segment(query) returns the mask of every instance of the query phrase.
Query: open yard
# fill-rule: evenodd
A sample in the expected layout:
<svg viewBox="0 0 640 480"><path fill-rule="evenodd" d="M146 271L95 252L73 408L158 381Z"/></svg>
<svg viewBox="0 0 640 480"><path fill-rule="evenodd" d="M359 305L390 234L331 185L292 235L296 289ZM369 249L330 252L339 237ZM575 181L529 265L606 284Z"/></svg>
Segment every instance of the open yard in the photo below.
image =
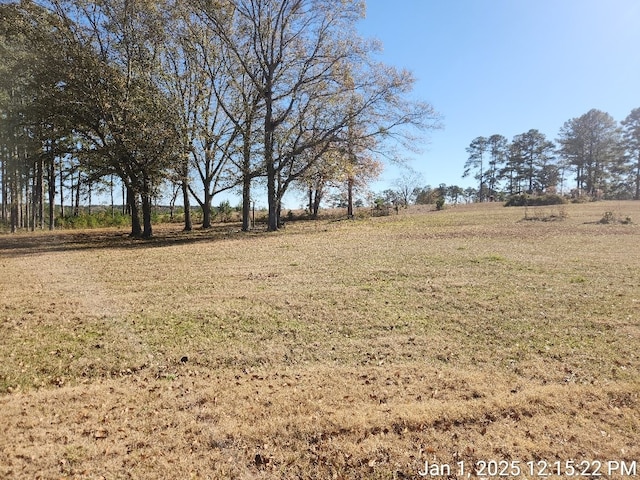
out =
<svg viewBox="0 0 640 480"><path fill-rule="evenodd" d="M235 225L221 225L210 231L180 232L180 226L160 226L150 242L128 239L126 229L0 235L0 478L157 479L383 479L487 477L502 478L570 478L572 471L618 479L640 474L640 441L640 202L598 202L557 207L505 208L498 204L460 206L439 212L414 209L387 217L347 221L291 222L279 233L239 233ZM636 223L597 223L608 212ZM439 471L424 472L426 462Z"/></svg>

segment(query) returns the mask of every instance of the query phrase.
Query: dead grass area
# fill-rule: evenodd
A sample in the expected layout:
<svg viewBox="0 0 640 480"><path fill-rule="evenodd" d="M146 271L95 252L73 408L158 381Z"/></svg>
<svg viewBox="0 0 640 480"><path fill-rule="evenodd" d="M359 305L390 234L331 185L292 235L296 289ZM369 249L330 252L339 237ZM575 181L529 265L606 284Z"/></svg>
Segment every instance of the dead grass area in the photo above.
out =
<svg viewBox="0 0 640 480"><path fill-rule="evenodd" d="M449 208L439 212L416 209L385 217L350 221L290 222L283 232L241 234L233 224L187 234L169 226L157 228L156 238L148 242L133 240L117 230L0 235L0 478L131 478L298 479L419 478L426 461L452 465L454 479L459 461L476 478L472 468L479 460L520 462L524 479L528 462L640 461L640 227L636 224L600 224L604 211L640 220L638 202L600 202L565 206L562 222L525 222L525 209L485 204ZM630 478L602 470L602 478Z"/></svg>

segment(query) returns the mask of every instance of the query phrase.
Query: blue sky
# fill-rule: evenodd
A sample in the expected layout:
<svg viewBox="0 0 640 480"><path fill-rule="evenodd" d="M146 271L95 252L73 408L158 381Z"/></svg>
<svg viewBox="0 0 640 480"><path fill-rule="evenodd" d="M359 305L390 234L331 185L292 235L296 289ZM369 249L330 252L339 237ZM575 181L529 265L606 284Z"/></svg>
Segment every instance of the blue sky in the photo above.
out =
<svg viewBox="0 0 640 480"><path fill-rule="evenodd" d="M608 113L619 122L640 105L640 0L367 0L367 18L360 23L361 35L379 39L384 47L380 59L386 63L411 70L417 79L414 96L431 103L443 116L444 129L429 133L429 141L420 155L412 155L411 167L421 174L422 184L475 185L473 179L461 177L467 156L465 149L475 137L501 134L510 139L535 127L553 141L566 120L580 116L595 107ZM393 168L386 168L382 181L372 185L376 191L383 189L401 173Z"/></svg>

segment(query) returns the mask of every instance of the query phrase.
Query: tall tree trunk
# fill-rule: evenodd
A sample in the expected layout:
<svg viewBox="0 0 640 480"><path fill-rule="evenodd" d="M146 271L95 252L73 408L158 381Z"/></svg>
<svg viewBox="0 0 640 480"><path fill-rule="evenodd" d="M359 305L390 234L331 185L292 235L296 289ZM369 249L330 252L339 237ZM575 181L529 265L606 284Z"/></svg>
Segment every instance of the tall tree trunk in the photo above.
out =
<svg viewBox="0 0 640 480"><path fill-rule="evenodd" d="M353 208L353 193L354 181L353 177L349 176L347 183L347 216L348 218L352 218L354 217Z"/></svg>
<svg viewBox="0 0 640 480"><path fill-rule="evenodd" d="M251 114L247 115L247 122L243 129L243 148L242 171L242 231L246 232L256 225L250 220L251 211L251 185L254 175L251 166L251 152L252 144L250 140L253 122L253 118L255 110L255 102Z"/></svg>
<svg viewBox="0 0 640 480"><path fill-rule="evenodd" d="M10 188L9 186L10 194L10 208L11 228L11 232L14 233L18 230L19 224L19 220L20 210L18 197L19 195L18 172L15 164L11 167L10 178ZM12 163L16 162L15 158Z"/></svg>
<svg viewBox="0 0 640 480"><path fill-rule="evenodd" d="M115 212L114 191L114 175L112 174L110 178L110 194L111 214L112 218L116 217L115 216Z"/></svg>
<svg viewBox="0 0 640 480"><path fill-rule="evenodd" d="M315 189L315 193L313 201L313 205L312 216L315 219L319 218L318 217L319 211L319 206L321 202L323 195L322 187Z"/></svg>
<svg viewBox="0 0 640 480"><path fill-rule="evenodd" d="M87 182L88 194L88 214L91 215L92 211L92 185L91 181L89 181Z"/></svg>
<svg viewBox="0 0 640 480"><path fill-rule="evenodd" d="M636 174L635 185L636 187L634 199L636 200L640 200L640 157L636 166Z"/></svg>
<svg viewBox="0 0 640 480"><path fill-rule="evenodd" d="M40 155L40 156L37 162L37 183L36 187L38 199L37 210L37 227L40 229L44 229L44 177L45 173L44 162L44 155Z"/></svg>
<svg viewBox="0 0 640 480"><path fill-rule="evenodd" d="M142 234L142 228L140 220L138 204L137 203L137 194L131 188L127 187L126 189L127 197L127 205L131 215L131 232L130 236L135 237L140 237Z"/></svg>
<svg viewBox="0 0 640 480"><path fill-rule="evenodd" d="M31 166L32 170L31 185L29 186L28 180L26 185L31 188L31 194L27 193L26 200L27 198L27 205L29 206L30 210L28 218L28 226L31 231L35 231L37 223L37 206L38 202L37 193L38 174L37 169L37 159Z"/></svg>
<svg viewBox="0 0 640 480"><path fill-rule="evenodd" d="M20 215L20 227L28 230L30 217L29 214L30 210L29 195L29 180L27 172L25 172L23 167L20 172L19 175L20 184L19 189ZM23 155L21 159L22 160L21 164L26 166L26 155Z"/></svg>
<svg viewBox="0 0 640 480"><path fill-rule="evenodd" d="M54 230L55 226L55 205L56 183L56 173L55 158L52 151L49 154L47 168L48 179L47 183L48 187L48 216L49 230Z"/></svg>
<svg viewBox="0 0 640 480"><path fill-rule="evenodd" d="M273 122L273 100L271 96L271 84L267 82L264 98L265 104L264 131L264 158L266 167L267 181L268 220L268 231L277 231L279 227L279 220L278 216L279 204L277 191L276 178L277 173L274 162L274 132L275 128Z"/></svg>
<svg viewBox="0 0 640 480"><path fill-rule="evenodd" d="M246 171L243 175L242 202L242 232L248 232L251 227L250 223L251 203L251 177Z"/></svg>
<svg viewBox="0 0 640 480"><path fill-rule="evenodd" d="M578 196L580 195L581 183L581 168L578 164L576 167L576 189Z"/></svg>
<svg viewBox="0 0 640 480"><path fill-rule="evenodd" d="M212 206L211 208L212 197L210 193L209 186L208 184L205 184L204 195L204 200L201 206L203 215L202 228L205 229L211 228L212 224Z"/></svg>
<svg viewBox="0 0 640 480"><path fill-rule="evenodd" d="M251 212L251 184L253 177L251 166L251 143L249 140L251 133L252 120L249 120L245 127L243 141L242 181L242 231L247 232L254 226L250 218Z"/></svg>
<svg viewBox="0 0 640 480"><path fill-rule="evenodd" d="M276 175L275 168L271 160L267 165L267 183L268 217L268 231L274 231L278 230L278 201L276 189Z"/></svg>
<svg viewBox="0 0 640 480"><path fill-rule="evenodd" d="M479 192L479 196L480 202L484 201L485 194L484 193L484 179L483 164L483 160L481 155L480 162L480 177Z"/></svg>
<svg viewBox="0 0 640 480"><path fill-rule="evenodd" d="M63 161L61 157L59 165L60 183L60 214L61 218L64 218L64 186L63 165Z"/></svg>
<svg viewBox="0 0 640 480"><path fill-rule="evenodd" d="M152 192L152 186L150 181L145 175L143 178L143 192L141 192L142 207L143 225L143 230L142 237L147 239L152 237L152 199L153 201Z"/></svg>
<svg viewBox="0 0 640 480"><path fill-rule="evenodd" d="M0 211L0 218L3 222L7 220L8 192L8 187L7 166L8 160L7 149L3 149L3 158L0 164L0 174L2 178L1 190Z"/></svg>
<svg viewBox="0 0 640 480"><path fill-rule="evenodd" d="M128 186L127 188L124 182L122 184L122 215L127 215L131 214L131 203L130 205L129 199Z"/></svg>
<svg viewBox="0 0 640 480"><path fill-rule="evenodd" d="M184 214L184 231L192 231L193 225L192 227L191 208L190 199L187 181L186 179L183 179L181 186L183 196Z"/></svg>
<svg viewBox="0 0 640 480"><path fill-rule="evenodd" d="M152 224L151 220L152 214L152 200L150 195L147 191L141 194L142 204L143 226L142 238L152 238Z"/></svg>
<svg viewBox="0 0 640 480"><path fill-rule="evenodd" d="M77 217L78 215L79 217L80 209L80 190L81 176L80 171L78 171L78 175L77 182L75 188L75 204L73 207L73 216Z"/></svg>

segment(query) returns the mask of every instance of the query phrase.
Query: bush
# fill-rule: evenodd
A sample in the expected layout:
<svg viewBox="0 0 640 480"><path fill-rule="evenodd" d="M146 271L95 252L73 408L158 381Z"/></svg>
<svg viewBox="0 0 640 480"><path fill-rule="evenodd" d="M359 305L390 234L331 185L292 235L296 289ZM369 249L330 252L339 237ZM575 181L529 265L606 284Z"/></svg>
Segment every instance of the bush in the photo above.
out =
<svg viewBox="0 0 640 480"><path fill-rule="evenodd" d="M100 213L86 214L82 214L75 216L58 217L56 220L56 227L64 229L81 229L90 228L113 227L120 227L130 225L130 217L119 212L114 212L113 216L109 211L98 212Z"/></svg>
<svg viewBox="0 0 640 480"><path fill-rule="evenodd" d="M444 198L441 197L437 199L435 203L436 207L436 210L441 210L444 208L445 202Z"/></svg>
<svg viewBox="0 0 640 480"><path fill-rule="evenodd" d="M231 205L229 201L222 201L217 208L216 214L219 216L221 222L228 222L231 220L234 210Z"/></svg>
<svg viewBox="0 0 640 480"><path fill-rule="evenodd" d="M552 221L562 221L568 218L568 214L564 205L560 205L552 208L545 208L541 209L536 207L532 208L533 212L529 212L528 206L525 209L525 215L524 220L541 221L545 222Z"/></svg>
<svg viewBox="0 0 640 480"><path fill-rule="evenodd" d="M603 216L598 223L605 224L618 224L616 223L628 225L633 223L631 217L627 216L623 218L621 215L616 215L614 212L608 211L603 214Z"/></svg>
<svg viewBox="0 0 640 480"><path fill-rule="evenodd" d="M513 206L536 206L557 205L566 204L567 202L565 198L559 195L555 194L533 195L522 194L518 195L514 195L508 198L505 204L506 207Z"/></svg>

